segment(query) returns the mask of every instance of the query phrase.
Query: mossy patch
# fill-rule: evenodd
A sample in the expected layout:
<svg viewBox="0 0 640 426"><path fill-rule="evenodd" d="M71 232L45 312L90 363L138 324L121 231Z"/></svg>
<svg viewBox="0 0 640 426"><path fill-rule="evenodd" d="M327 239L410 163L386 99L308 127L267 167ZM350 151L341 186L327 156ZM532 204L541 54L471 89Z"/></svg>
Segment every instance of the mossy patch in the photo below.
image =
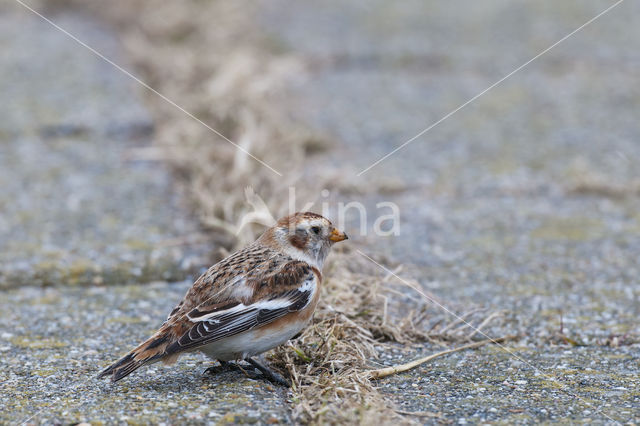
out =
<svg viewBox="0 0 640 426"><path fill-rule="evenodd" d="M571 217L567 218L551 218L544 220L544 222L530 233L531 238L535 239L580 242L592 240L603 237L606 231L604 223L596 218L580 217Z"/></svg>
<svg viewBox="0 0 640 426"><path fill-rule="evenodd" d="M15 346L26 349L53 349L66 347L69 344L50 338L41 338L21 336L16 336L9 339L10 342Z"/></svg>
<svg viewBox="0 0 640 426"><path fill-rule="evenodd" d="M131 324L135 324L143 322L147 322L141 319L142 318L132 317L123 316L121 317L116 317L110 318L105 321L108 323L112 323Z"/></svg>
<svg viewBox="0 0 640 426"><path fill-rule="evenodd" d="M144 240L138 239L127 239L124 243L127 247L133 250L150 250L154 247L153 246L150 242Z"/></svg>

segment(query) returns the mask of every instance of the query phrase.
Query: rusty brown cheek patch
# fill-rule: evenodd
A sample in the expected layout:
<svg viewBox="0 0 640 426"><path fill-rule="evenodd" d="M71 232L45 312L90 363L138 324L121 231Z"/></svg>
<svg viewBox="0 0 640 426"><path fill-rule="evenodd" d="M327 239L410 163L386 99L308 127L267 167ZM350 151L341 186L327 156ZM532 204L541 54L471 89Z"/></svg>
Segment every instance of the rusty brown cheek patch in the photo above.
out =
<svg viewBox="0 0 640 426"><path fill-rule="evenodd" d="M294 236L289 237L289 240L292 245L297 248L301 250L303 250L306 246L306 245L308 238L297 235L292 235Z"/></svg>

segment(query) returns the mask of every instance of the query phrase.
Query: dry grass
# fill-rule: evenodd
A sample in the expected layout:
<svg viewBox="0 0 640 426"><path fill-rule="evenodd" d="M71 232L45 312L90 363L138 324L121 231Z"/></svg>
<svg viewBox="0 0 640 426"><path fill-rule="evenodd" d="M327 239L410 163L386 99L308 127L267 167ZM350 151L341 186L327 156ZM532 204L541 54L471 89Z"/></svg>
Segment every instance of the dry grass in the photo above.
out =
<svg viewBox="0 0 640 426"><path fill-rule="evenodd" d="M254 210L257 222L269 223L270 217L286 213L288 189L294 182L299 193L316 194L329 180L349 191L364 191L335 182L341 171L328 169L322 179L303 176L303 166L314 154L332 148L327 138L297 124L280 106L285 105L286 89L293 79L305 79L305 65L271 41L261 38L253 29L252 3L187 1L158 5L140 0L115 0L107 8L96 5L90 7L119 27L123 42L138 74L154 88L276 169L285 172L283 178L247 156L202 125L153 94L148 92L148 104L155 116L157 146L131 154L168 162L174 169L204 227L223 231L226 236L220 242L229 250L254 239L261 229L260 225L241 227L237 219ZM407 422L377 390L366 373L385 341L403 343L430 341L441 345L448 340L467 340L473 335L464 323L452 323L444 316L427 328L424 318L436 316L416 294L415 311L401 317L392 308L406 303L408 289L382 275L380 269L357 254L343 250L332 254L326 267L322 298L313 324L296 341L271 353L271 362L291 376L293 382L295 420L303 422L341 423L346 422L393 424ZM472 312L469 317L478 316L484 313Z"/></svg>
<svg viewBox="0 0 640 426"><path fill-rule="evenodd" d="M589 165L588 161L582 158L577 158L568 167L567 191L571 194L594 196L616 199L623 199L640 195L640 180L634 179L626 181L602 174Z"/></svg>
<svg viewBox="0 0 640 426"><path fill-rule="evenodd" d="M452 321L418 295L388 275L382 275L379 268L354 252L342 251L333 256L327 266L320 304L313 324L297 339L273 352L270 358L272 365L289 373L294 385L295 401L294 414L297 420L312 423L340 424L346 421L367 424L398 424L410 422L407 417L401 417L390 401L380 394L371 379L372 362L388 344L397 343L408 345L428 341L445 347L452 342L468 342L484 327L499 317L500 313L491 314L478 310L460 316L464 321ZM414 310L407 314L391 313L390 307L413 306ZM409 297L413 299L409 305L405 299ZM425 318L430 318L430 326L426 324Z"/></svg>
<svg viewBox="0 0 640 426"><path fill-rule="evenodd" d="M167 161L180 176L195 212L205 227L228 233L226 244L238 246L254 239L259 228L246 227L238 234L238 219L251 210L245 199L245 188L250 187L269 203L269 209L276 216L286 212L289 185L300 186L305 157L328 147L328 139L292 120L287 113L276 106L285 104L286 84L306 78L305 66L298 59L280 52L273 42L260 37L253 28L251 3L189 1L163 4L160 8L154 2L118 0L110 3L108 9L95 4L96 11L117 25L134 69L149 85L239 146L283 174L276 174L197 121L151 92L146 92L156 122L155 137L159 147L136 153L142 157ZM309 181L304 184L312 191L317 188Z"/></svg>
<svg viewBox="0 0 640 426"><path fill-rule="evenodd" d="M394 336L398 340L402 339L402 329L384 321L384 299L379 291L383 281L357 254L343 253L333 257L326 270L321 303L316 313L314 324L288 346L276 349L271 357L272 365L288 371L294 385L295 398L294 417L305 422L338 423L347 420L370 424L375 419L384 423L400 420L384 399L376 390L366 374L367 361L378 357L377 341L383 336Z"/></svg>

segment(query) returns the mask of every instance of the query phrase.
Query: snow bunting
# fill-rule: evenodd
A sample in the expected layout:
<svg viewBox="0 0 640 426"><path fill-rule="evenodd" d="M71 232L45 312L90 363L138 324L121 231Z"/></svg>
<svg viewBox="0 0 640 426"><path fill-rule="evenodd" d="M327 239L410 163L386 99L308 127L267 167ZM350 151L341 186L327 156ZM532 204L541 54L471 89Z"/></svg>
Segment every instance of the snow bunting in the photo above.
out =
<svg viewBox="0 0 640 426"><path fill-rule="evenodd" d="M294 214L279 220L252 244L220 261L198 278L156 333L124 357L100 373L98 377L111 376L113 381L120 380L142 366L160 361L172 365L183 352L199 350L224 365L230 360L246 360L271 380L282 381L267 368L251 358L282 344L302 331L309 322L318 302L322 266L332 244L347 239L347 235L339 231L325 217L309 212Z"/></svg>

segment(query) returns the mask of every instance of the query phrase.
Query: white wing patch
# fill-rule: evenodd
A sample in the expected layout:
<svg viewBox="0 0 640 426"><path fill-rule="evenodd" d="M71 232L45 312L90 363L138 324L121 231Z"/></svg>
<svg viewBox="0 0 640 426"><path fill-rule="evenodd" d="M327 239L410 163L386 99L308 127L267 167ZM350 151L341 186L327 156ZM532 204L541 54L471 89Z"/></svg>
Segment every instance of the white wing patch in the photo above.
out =
<svg viewBox="0 0 640 426"><path fill-rule="evenodd" d="M308 291L312 291L312 297L314 293L315 295L316 287L316 277L314 273L312 276L306 279L298 290L299 291L303 292Z"/></svg>
<svg viewBox="0 0 640 426"><path fill-rule="evenodd" d="M216 311L205 315L193 317L188 315L189 320L196 322L205 321L219 324L220 320L216 320L216 317L220 317L252 310L273 310L290 306L293 301L289 298L280 298L277 299L262 301L252 304L246 305L242 303L228 309Z"/></svg>
<svg viewBox="0 0 640 426"><path fill-rule="evenodd" d="M206 321L214 323L221 322L215 318L252 310L274 310L288 307L296 302L293 297L281 297L279 298L259 301L253 304L246 305L241 303L225 310L219 310L203 315L195 316L191 316L191 312L187 315L188 319L193 322L197 322ZM295 291L302 293L310 292L307 302L302 308L303 310L313 298L317 287L315 274L312 275L305 279L300 287Z"/></svg>
<svg viewBox="0 0 640 426"><path fill-rule="evenodd" d="M241 300L245 300L250 299L253 294L253 289L248 285L247 285L245 277L243 275L239 275L229 282L228 286L233 286L234 288L232 295L233 297Z"/></svg>

